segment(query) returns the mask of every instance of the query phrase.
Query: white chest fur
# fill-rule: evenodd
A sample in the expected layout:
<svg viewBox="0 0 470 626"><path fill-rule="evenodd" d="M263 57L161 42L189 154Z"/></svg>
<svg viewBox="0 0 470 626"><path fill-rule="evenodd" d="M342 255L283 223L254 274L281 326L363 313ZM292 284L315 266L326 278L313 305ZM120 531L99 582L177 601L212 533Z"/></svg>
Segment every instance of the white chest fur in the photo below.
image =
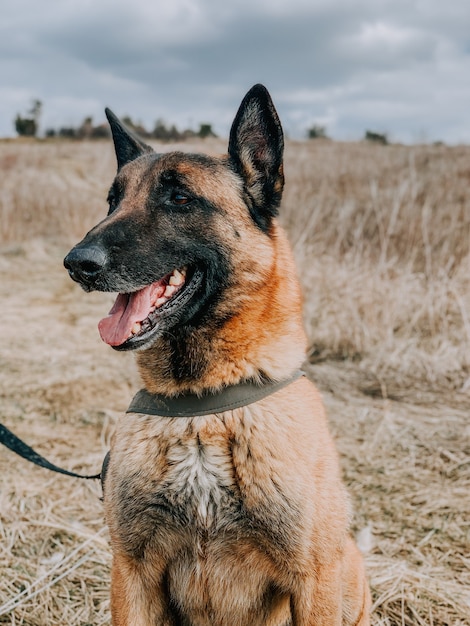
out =
<svg viewBox="0 0 470 626"><path fill-rule="evenodd" d="M228 492L233 486L233 468L230 456L227 453L226 446L222 446L218 441L204 440L199 434L192 438L180 439L169 448L167 455L167 468L162 486L166 491L170 491L180 503L192 503L193 514L197 520L197 524L206 528L212 526L217 516L217 511L227 499Z"/></svg>

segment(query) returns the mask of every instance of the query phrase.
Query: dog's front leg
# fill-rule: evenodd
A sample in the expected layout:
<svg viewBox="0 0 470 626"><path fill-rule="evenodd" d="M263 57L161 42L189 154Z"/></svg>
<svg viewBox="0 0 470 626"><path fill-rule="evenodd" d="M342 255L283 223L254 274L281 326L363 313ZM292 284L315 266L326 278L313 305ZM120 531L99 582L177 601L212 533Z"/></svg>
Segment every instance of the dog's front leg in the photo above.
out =
<svg viewBox="0 0 470 626"><path fill-rule="evenodd" d="M303 577L298 582L296 591L291 596L291 604L292 626L342 626L342 607L341 576L340 565L336 567L321 568L316 573Z"/></svg>
<svg viewBox="0 0 470 626"><path fill-rule="evenodd" d="M169 610L161 582L154 579L150 588L148 581L144 581L141 572L142 564L136 562L127 556L118 553L113 555L113 562L111 576L111 613L113 626L175 626Z"/></svg>

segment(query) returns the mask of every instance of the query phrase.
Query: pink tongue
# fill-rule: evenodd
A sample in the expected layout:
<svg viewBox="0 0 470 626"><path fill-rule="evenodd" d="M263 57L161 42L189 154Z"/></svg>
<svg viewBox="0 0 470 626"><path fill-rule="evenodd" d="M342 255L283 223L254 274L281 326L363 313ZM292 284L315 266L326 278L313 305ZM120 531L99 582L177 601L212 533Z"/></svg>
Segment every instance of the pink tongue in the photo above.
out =
<svg viewBox="0 0 470 626"><path fill-rule="evenodd" d="M165 290L165 286L162 280L152 284L136 292L128 294L118 294L115 302L107 317L101 320L98 325L100 334L103 341L112 346L118 346L125 342L132 334L131 329L136 322L141 322L147 318L153 305L158 297L162 295Z"/></svg>

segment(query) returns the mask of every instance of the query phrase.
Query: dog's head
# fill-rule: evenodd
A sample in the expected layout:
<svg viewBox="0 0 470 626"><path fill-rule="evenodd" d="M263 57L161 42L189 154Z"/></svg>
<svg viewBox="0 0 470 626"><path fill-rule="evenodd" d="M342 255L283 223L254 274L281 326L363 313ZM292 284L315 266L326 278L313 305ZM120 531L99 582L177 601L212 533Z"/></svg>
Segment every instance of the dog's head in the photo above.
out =
<svg viewBox="0 0 470 626"><path fill-rule="evenodd" d="M90 231L66 256L64 263L71 277L87 291L95 290L119 293L108 316L101 321L99 326L102 339L116 349L123 350L148 347L162 334L182 325L196 326L213 313L225 290L234 284L242 274L252 273L252 289L263 281L263 264L269 263L273 220L277 214L284 182L282 161L283 151L283 134L279 119L268 92L262 85L256 85L246 95L233 122L227 155L220 158L179 152L157 154L127 129L111 111L106 112L111 127L119 169L108 194L109 210L107 217Z"/></svg>

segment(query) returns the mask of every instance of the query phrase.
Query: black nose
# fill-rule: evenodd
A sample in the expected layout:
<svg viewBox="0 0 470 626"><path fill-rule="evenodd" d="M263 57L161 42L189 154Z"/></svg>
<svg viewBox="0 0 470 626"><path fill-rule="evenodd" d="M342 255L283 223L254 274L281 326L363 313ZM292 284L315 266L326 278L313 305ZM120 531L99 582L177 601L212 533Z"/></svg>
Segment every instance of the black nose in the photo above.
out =
<svg viewBox="0 0 470 626"><path fill-rule="evenodd" d="M87 287L92 287L103 271L107 261L107 256L105 251L99 246L85 246L83 247L76 247L72 249L64 259L64 265L72 279Z"/></svg>

